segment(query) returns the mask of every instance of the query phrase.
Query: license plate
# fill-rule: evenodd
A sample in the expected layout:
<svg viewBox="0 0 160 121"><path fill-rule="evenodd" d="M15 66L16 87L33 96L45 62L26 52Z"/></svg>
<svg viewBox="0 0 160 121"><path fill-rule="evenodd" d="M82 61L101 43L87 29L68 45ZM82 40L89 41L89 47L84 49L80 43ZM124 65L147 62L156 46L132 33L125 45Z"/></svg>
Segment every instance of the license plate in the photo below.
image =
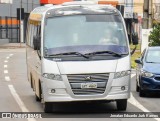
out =
<svg viewBox="0 0 160 121"><path fill-rule="evenodd" d="M97 83L81 83L81 87L82 89L87 88L97 88Z"/></svg>

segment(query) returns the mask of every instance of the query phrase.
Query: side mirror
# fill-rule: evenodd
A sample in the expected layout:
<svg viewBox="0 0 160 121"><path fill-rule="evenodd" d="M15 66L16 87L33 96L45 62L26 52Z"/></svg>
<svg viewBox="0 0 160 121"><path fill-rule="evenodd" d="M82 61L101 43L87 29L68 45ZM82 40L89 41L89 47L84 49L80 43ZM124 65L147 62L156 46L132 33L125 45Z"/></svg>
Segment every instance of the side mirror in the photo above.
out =
<svg viewBox="0 0 160 121"><path fill-rule="evenodd" d="M134 33L133 35L132 33L132 41L133 45L138 45L138 33Z"/></svg>
<svg viewBox="0 0 160 121"><path fill-rule="evenodd" d="M139 58L135 60L135 63L140 64L142 64L142 60L141 62L140 58Z"/></svg>
<svg viewBox="0 0 160 121"><path fill-rule="evenodd" d="M41 38L38 36L34 36L33 39L34 50L40 50L40 45L41 47L40 42L41 44Z"/></svg>

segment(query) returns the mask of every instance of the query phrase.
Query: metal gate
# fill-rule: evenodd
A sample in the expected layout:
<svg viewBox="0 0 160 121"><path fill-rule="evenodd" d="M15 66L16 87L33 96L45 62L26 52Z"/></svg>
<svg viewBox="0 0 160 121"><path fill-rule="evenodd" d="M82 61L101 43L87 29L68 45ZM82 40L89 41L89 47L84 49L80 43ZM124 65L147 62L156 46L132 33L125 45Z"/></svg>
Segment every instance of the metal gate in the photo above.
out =
<svg viewBox="0 0 160 121"><path fill-rule="evenodd" d="M19 22L17 19L17 17L10 17L4 16L6 17L0 17L0 39L5 39L7 40L8 38L9 42L10 43L18 43L20 42L19 35L20 31Z"/></svg>

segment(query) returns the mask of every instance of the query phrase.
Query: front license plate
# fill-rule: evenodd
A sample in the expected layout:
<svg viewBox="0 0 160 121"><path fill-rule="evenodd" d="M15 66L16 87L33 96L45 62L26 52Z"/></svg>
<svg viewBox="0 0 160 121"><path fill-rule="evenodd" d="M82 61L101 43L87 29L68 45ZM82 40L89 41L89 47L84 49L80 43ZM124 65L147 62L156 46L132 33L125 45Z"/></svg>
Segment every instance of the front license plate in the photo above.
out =
<svg viewBox="0 0 160 121"><path fill-rule="evenodd" d="M97 88L97 83L81 83L81 87L82 89L87 88Z"/></svg>

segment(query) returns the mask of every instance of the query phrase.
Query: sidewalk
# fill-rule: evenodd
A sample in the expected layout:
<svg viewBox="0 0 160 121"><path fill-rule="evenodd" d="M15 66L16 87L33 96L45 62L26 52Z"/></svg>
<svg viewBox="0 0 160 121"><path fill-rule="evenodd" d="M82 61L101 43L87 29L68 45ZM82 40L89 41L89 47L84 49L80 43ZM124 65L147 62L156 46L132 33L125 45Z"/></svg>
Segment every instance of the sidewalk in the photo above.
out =
<svg viewBox="0 0 160 121"><path fill-rule="evenodd" d="M21 48L25 48L26 46L26 44L24 43L7 43L5 44L0 44L0 49L8 49Z"/></svg>

